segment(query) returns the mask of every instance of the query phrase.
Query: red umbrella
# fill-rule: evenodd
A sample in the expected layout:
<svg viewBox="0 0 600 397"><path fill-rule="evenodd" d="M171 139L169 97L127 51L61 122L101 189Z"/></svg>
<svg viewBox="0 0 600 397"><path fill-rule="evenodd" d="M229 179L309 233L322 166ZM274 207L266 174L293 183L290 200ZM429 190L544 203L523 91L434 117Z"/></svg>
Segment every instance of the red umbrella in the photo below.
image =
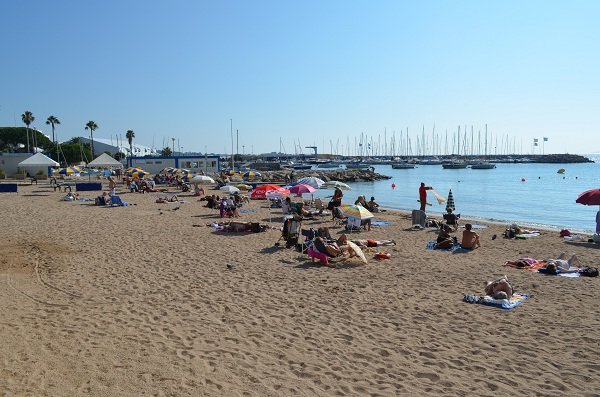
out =
<svg viewBox="0 0 600 397"><path fill-rule="evenodd" d="M266 193L271 191L275 192L279 192L283 195L287 195L291 192L289 190L277 185L271 184L264 184L266 185L261 185L255 188L250 194L250 198L266 199Z"/></svg>
<svg viewBox="0 0 600 397"><path fill-rule="evenodd" d="M600 205L600 189L591 189L580 194L576 200L576 203L578 203L586 205Z"/></svg>
<svg viewBox="0 0 600 397"><path fill-rule="evenodd" d="M295 194L300 195L304 193L313 193L316 189L313 187L309 185L305 184L299 184L295 185L289 189L290 192Z"/></svg>

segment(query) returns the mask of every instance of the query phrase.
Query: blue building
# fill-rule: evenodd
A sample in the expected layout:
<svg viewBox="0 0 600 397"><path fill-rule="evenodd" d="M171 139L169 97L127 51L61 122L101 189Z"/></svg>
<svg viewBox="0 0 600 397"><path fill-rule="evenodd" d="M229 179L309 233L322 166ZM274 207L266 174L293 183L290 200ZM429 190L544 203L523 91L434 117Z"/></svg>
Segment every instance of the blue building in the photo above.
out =
<svg viewBox="0 0 600 397"><path fill-rule="evenodd" d="M163 169L168 167L189 169L192 173L198 173L203 172L206 174L219 173L221 168L219 155L212 155L192 155L170 156L135 157L128 158L127 163L128 167L138 167L152 174L158 173Z"/></svg>

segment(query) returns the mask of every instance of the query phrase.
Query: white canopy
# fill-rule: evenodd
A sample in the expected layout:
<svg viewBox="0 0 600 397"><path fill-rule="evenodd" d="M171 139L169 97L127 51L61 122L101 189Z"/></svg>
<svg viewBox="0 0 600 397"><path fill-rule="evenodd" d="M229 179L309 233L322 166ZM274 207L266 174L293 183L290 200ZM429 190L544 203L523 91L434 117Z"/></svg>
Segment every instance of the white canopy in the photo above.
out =
<svg viewBox="0 0 600 397"><path fill-rule="evenodd" d="M123 167L122 163L121 163L106 153L103 153L95 159L88 164L88 166L95 167L106 167L119 168L123 168Z"/></svg>
<svg viewBox="0 0 600 397"><path fill-rule="evenodd" d="M42 153L37 153L22 161L17 165L20 167L50 167L59 166L59 163L46 156Z"/></svg>

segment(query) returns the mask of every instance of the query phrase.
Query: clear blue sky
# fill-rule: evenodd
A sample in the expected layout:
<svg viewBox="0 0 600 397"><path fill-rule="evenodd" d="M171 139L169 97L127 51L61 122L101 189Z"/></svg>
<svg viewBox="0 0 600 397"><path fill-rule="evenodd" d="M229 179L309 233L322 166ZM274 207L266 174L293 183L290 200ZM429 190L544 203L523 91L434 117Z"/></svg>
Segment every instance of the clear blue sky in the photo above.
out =
<svg viewBox="0 0 600 397"><path fill-rule="evenodd" d="M403 130L415 134L422 129L453 133L459 125L488 130L498 137L509 136L519 149L530 151L533 138L548 137L545 152L599 153L600 97L600 1L300 1L39 1L4 1L0 7L2 47L0 98L0 126L22 125L20 114L29 109L37 117L34 126L50 133L43 121L52 114L63 122L56 131L62 140L85 134L84 125L92 119L100 126L94 136L105 138L133 129L138 143L159 148L175 136L185 151L231 152L230 118L239 134L239 151L259 153L278 150L281 137L286 152L293 153L295 144L320 146L319 152L330 152L330 140L339 152L363 133L375 139Z"/></svg>

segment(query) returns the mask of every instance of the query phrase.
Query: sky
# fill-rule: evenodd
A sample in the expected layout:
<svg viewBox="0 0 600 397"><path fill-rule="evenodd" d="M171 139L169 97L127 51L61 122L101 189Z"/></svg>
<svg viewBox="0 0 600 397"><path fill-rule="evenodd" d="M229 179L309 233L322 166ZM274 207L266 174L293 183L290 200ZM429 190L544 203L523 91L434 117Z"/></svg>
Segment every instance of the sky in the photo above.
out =
<svg viewBox="0 0 600 397"><path fill-rule="evenodd" d="M175 144L176 150L218 153L310 152L305 146L317 145L320 153L355 154L362 135L376 142L409 134L412 147L424 129L428 140L438 137L436 146L447 151L446 130L451 143L459 126L482 133L487 125L490 143L497 149L505 141L518 152L531 153L551 153L600 153L599 125L600 71L600 1L314 1L165 1L109 0L100 2L31 0L3 2L0 6L0 29L3 56L0 62L0 126L23 126L20 115L28 109L36 116L33 126L51 135L45 120L52 114L62 122L56 131L60 141L87 134L83 126L91 119L99 125L93 136L107 139L134 129L136 143L160 149ZM539 139L540 147L533 147L533 138Z"/></svg>

